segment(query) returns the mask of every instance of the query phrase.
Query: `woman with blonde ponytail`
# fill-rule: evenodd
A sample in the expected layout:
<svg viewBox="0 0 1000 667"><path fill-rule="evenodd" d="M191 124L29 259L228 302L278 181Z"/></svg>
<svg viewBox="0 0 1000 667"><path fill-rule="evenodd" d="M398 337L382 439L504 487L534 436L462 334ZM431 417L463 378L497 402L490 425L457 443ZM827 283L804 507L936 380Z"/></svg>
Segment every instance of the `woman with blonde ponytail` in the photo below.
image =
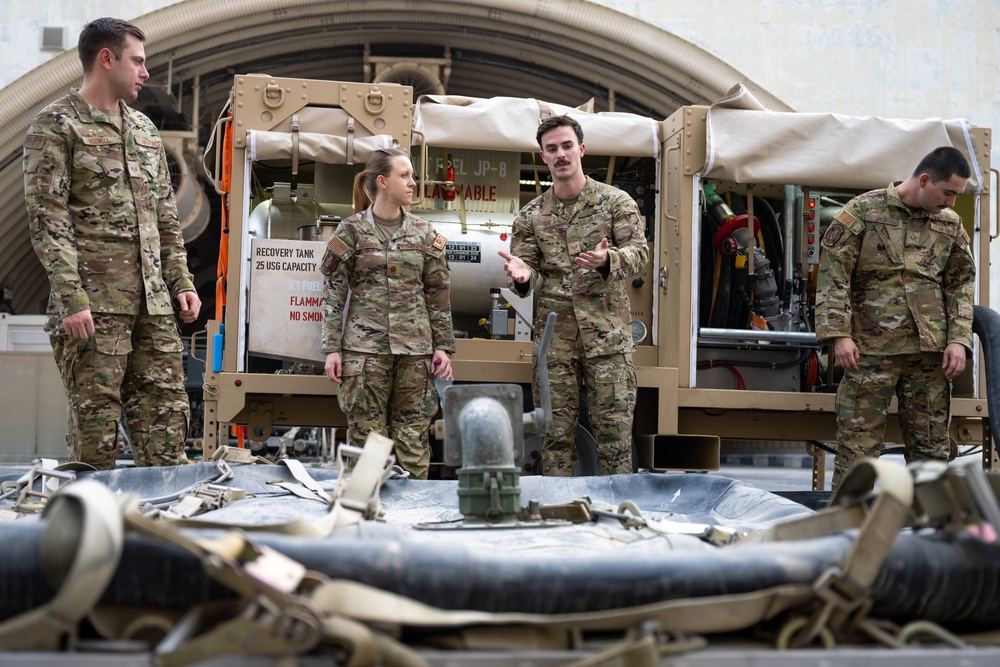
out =
<svg viewBox="0 0 1000 667"><path fill-rule="evenodd" d="M409 157L398 149L378 149L354 181L354 215L342 221L328 243L321 268L326 277L322 344L327 378L339 384L338 402L348 420L350 445L362 446L369 433L374 431L394 440L397 462L415 478L426 480L430 466L429 428L438 406L433 378L452 379L450 355L455 349L450 303L450 273L445 255L446 238L436 233L427 221L408 213L416 186Z"/></svg>

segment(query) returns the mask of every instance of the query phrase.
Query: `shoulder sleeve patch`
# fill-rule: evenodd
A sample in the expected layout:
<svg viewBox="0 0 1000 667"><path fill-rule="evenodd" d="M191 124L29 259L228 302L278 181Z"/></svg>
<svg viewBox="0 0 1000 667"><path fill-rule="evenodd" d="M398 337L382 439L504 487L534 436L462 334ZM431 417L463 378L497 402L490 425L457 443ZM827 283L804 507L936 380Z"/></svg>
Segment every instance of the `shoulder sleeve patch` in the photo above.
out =
<svg viewBox="0 0 1000 667"><path fill-rule="evenodd" d="M24 143L24 148L34 150L40 149L44 146L45 140L44 135L38 134L27 134Z"/></svg>
<svg viewBox="0 0 1000 667"><path fill-rule="evenodd" d="M835 217L834 219L842 224L849 229L858 222L858 219L852 214L845 209L842 209Z"/></svg>
<svg viewBox="0 0 1000 667"><path fill-rule="evenodd" d="M846 228L839 222L830 225L823 238L823 245L830 247L834 247L841 239L846 230Z"/></svg>
<svg viewBox="0 0 1000 667"><path fill-rule="evenodd" d="M433 247L439 250L444 250L447 243L447 239L442 235L438 234L432 244Z"/></svg>
<svg viewBox="0 0 1000 667"><path fill-rule="evenodd" d="M335 235L328 242L328 246L335 252L338 257L342 257L349 249L346 243L339 237Z"/></svg>
<svg viewBox="0 0 1000 667"><path fill-rule="evenodd" d="M320 269L324 275L330 275L335 271L338 265L338 256L328 247L327 251L324 254Z"/></svg>

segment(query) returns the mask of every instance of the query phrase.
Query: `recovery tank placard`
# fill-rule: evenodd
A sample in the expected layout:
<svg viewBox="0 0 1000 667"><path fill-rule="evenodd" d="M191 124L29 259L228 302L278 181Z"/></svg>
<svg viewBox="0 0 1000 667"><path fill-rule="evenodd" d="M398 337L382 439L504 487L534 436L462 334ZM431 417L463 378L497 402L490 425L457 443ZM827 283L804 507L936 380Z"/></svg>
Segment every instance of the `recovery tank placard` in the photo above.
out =
<svg viewBox="0 0 1000 667"><path fill-rule="evenodd" d="M251 241L250 273L249 324L248 348L250 352L270 357L323 363L325 358L320 349L324 278L319 268L325 249L325 242L276 239L255 239Z"/></svg>

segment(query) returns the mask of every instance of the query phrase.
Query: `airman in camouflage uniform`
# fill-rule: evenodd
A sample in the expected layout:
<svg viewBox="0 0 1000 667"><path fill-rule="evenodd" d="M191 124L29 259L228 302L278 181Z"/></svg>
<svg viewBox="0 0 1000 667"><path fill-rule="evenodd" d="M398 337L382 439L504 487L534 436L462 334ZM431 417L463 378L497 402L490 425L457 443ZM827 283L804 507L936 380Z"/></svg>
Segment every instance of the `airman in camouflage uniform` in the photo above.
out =
<svg viewBox="0 0 1000 667"><path fill-rule="evenodd" d="M586 388L590 422L597 445L598 471L602 475L632 472L632 423L636 400L636 379L632 356L634 345L629 324L631 311L624 279L641 272L647 260L648 249L638 208L627 193L589 178L582 172L581 159L585 149L580 126L567 115L548 119L540 125L536 138L555 185L525 206L514 221L510 253L502 252L511 287L523 296L537 288L534 352L536 380L532 389L536 405L540 404L537 376L537 349L548 312L558 314L548 356L553 423L551 431L542 438L542 474L568 476L575 474L577 433L582 388Z"/></svg>
<svg viewBox="0 0 1000 667"><path fill-rule="evenodd" d="M818 342L833 342L836 362L846 370L837 393L838 448L833 481L834 489L859 456L877 456L882 447L889 403L894 394L899 398L898 413L907 461L949 458L950 381L965 369L966 350L971 351L975 268L968 235L959 216L949 208L964 189L971 171L964 156L954 148L943 147L925 157L910 178L851 199L824 233L816 309L816 327Z"/></svg>
<svg viewBox="0 0 1000 667"><path fill-rule="evenodd" d="M70 457L102 469L113 468L119 447L119 425L124 412L136 465L173 465L187 462L184 450L190 409L184 383L181 343L171 301L177 299L183 321L195 321L200 305L187 264L164 148L155 127L147 117L124 104L134 99L147 77L141 31L118 19L99 19L85 26L78 45L85 72L83 85L41 111L30 126L24 144L25 193L33 247L47 270L51 286L47 329L68 396L68 442Z"/></svg>
<svg viewBox="0 0 1000 667"><path fill-rule="evenodd" d="M436 233L429 223L400 208L411 203L413 182L409 159L402 152L380 150L358 180L373 176L366 192L377 191L375 203L341 222L328 243L321 270L326 275L322 349L327 356L327 377L342 384L338 392L338 403L348 419L350 444L361 447L371 431L394 439L397 462L416 479L427 479L430 464L429 427L439 405L433 377L451 378L450 355L455 349L450 303L450 274L445 255L446 238ZM355 201L367 196L356 184Z"/></svg>

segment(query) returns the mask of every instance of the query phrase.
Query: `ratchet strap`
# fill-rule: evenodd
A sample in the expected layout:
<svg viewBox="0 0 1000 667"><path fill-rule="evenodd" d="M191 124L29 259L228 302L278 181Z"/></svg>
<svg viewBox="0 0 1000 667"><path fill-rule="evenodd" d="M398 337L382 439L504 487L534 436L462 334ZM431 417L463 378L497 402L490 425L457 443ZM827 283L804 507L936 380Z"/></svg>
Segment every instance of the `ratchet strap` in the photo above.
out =
<svg viewBox="0 0 1000 667"><path fill-rule="evenodd" d="M859 531L849 551L840 564L824 571L812 586L819 603L811 617L793 619L781 639L791 646L806 646L831 625L837 631L848 625L848 620L859 626L858 619L852 617L859 610L866 616L869 589L902 528L907 525L914 496L914 482L909 470L904 467L870 458L863 458L851 469L831 499L829 507L815 514L777 524L764 534L765 541L774 540L807 539L855 528ZM878 492L872 493L876 478L880 484Z"/></svg>
<svg viewBox="0 0 1000 667"><path fill-rule="evenodd" d="M123 522L118 502L108 487L96 481L84 480L62 487L50 498L42 513L48 523L42 538L39 556L42 568L51 584L60 586L56 595L46 604L0 623L0 645L6 650L56 650L65 635L75 637L76 625L87 615L100 599L117 568L123 549Z"/></svg>

